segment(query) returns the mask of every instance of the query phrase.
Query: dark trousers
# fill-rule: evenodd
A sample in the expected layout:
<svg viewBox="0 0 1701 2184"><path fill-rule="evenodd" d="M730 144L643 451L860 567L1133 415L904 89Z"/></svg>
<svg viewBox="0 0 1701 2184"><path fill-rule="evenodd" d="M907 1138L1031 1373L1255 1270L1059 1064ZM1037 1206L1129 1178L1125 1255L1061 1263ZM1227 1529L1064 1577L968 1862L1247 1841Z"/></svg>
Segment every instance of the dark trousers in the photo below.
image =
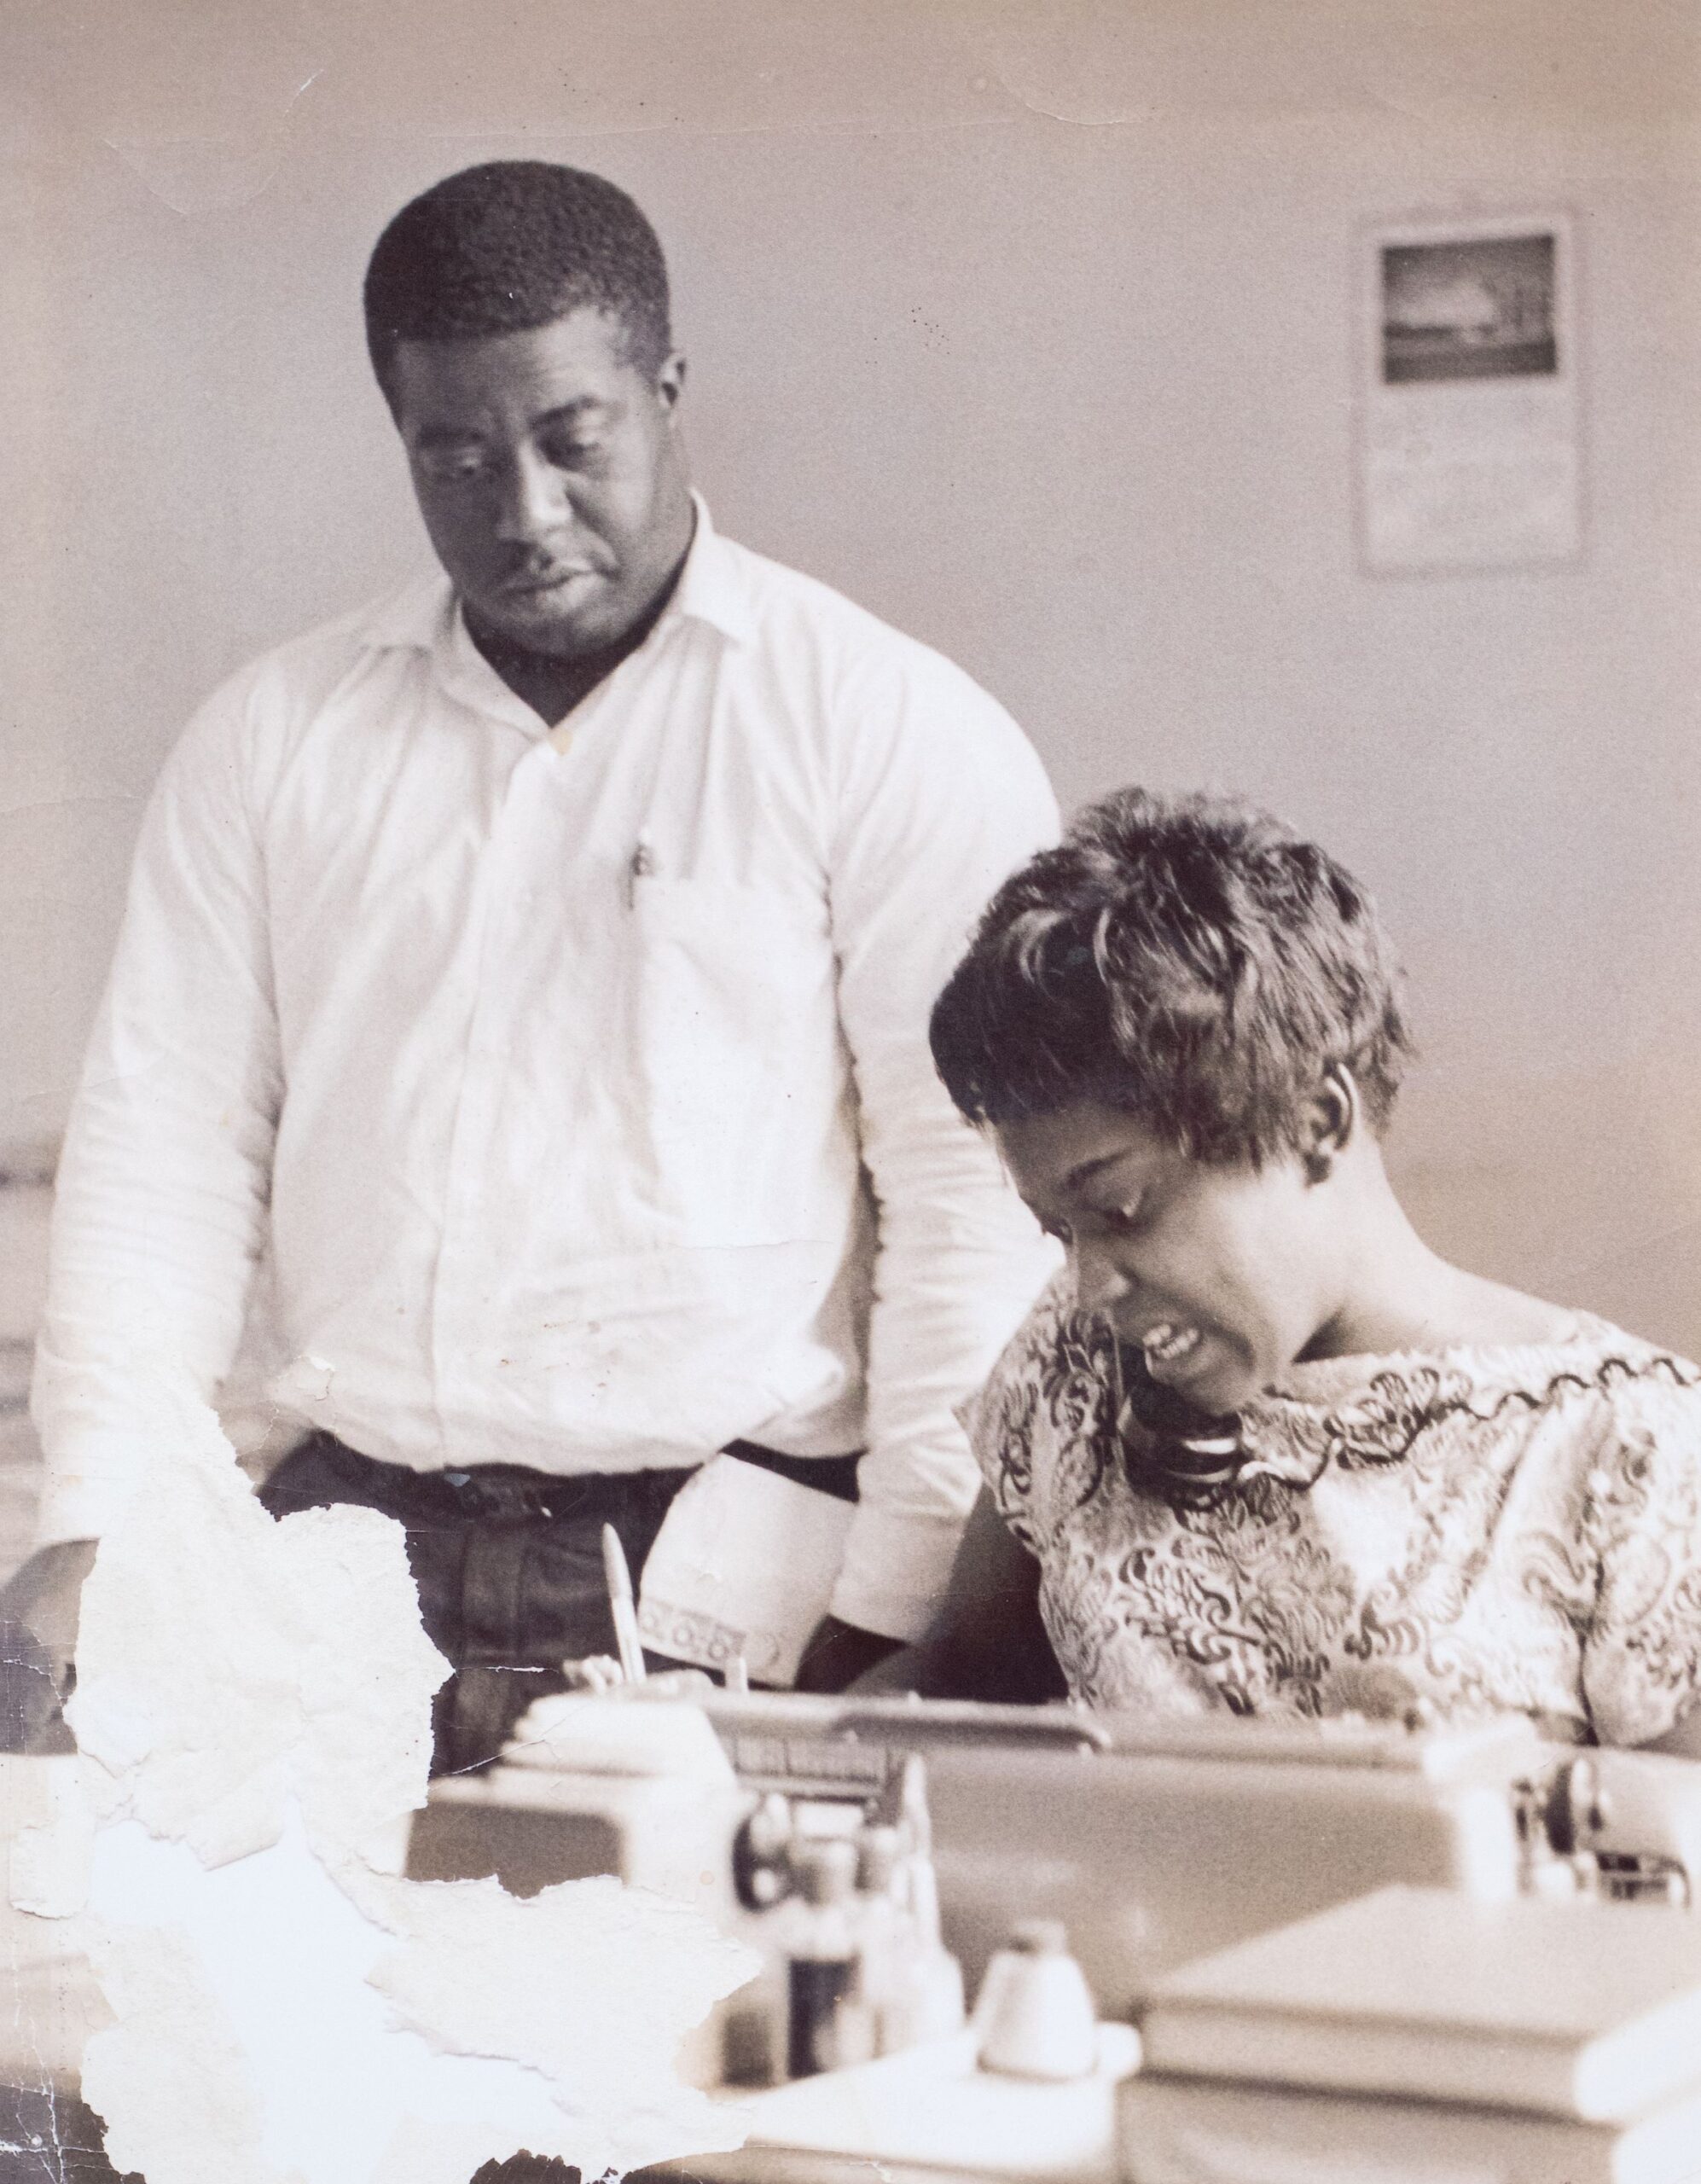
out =
<svg viewBox="0 0 1701 2184"><path fill-rule="evenodd" d="M602 1526L611 1524L620 1538L636 1586L670 1505L693 1472L688 1468L559 1478L517 1466L494 1466L424 1473L365 1456L323 1432L313 1434L284 1457L259 1494L274 1517L343 1503L374 1509L403 1525L425 1633L456 1671L433 1701L433 1774L467 1771L494 1759L533 1699L566 1688L562 1662L617 1651L601 1551ZM800 1461L735 1442L729 1452L845 1499L856 1499L856 1456Z"/></svg>
<svg viewBox="0 0 1701 2184"><path fill-rule="evenodd" d="M422 1473L363 1455L320 1432L287 1455L261 1490L262 1502L275 1517L340 1503L375 1509L403 1524L425 1633L456 1672L438 1693L433 1705L434 1774L463 1771L494 1758L532 1699L565 1688L564 1660L618 1652L601 1557L601 1528L612 1524L636 1580L671 1501L691 1475L688 1468L559 1479L518 1467L490 1466L467 1471Z"/></svg>

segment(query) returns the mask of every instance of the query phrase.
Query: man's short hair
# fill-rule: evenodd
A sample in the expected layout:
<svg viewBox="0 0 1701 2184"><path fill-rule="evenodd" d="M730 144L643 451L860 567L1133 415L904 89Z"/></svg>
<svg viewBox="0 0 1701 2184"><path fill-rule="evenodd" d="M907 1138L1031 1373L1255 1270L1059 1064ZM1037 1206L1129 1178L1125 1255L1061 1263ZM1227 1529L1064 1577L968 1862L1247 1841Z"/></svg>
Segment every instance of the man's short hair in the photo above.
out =
<svg viewBox="0 0 1701 2184"><path fill-rule="evenodd" d="M672 349L667 270L656 232L631 198L601 176L540 161L501 161L476 166L448 177L409 203L388 223L369 261L363 295L368 346L380 385L392 397L395 351L399 342L479 337L533 329L587 307L606 312L624 329L628 361L653 381Z"/></svg>
<svg viewBox="0 0 1701 2184"><path fill-rule="evenodd" d="M930 1034L936 1065L958 1108L974 1123L997 1126L1093 1101L1133 1115L1159 1140L1202 1160L1258 1165L1301 1149L1306 1108L1334 1066L1351 1072L1370 1128L1385 1128L1412 1045L1401 1007L1399 970L1370 897L1356 880L1325 851L1260 812L1203 795L1172 799L1130 787L1083 810L1059 847L1039 854L1001 888L933 1011Z"/></svg>

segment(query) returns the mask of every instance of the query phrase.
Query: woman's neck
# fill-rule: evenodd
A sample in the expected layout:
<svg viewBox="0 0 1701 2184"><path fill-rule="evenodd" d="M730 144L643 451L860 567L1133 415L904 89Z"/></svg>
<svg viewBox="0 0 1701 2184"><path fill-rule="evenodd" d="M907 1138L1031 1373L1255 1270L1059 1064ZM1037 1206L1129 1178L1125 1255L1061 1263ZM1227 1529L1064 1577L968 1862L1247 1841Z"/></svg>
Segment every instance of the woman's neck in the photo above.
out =
<svg viewBox="0 0 1701 2184"><path fill-rule="evenodd" d="M1379 1158L1369 1170L1356 1177L1340 1304L1301 1354L1305 1357L1385 1354L1465 1345L1487 1345L1543 1342L1560 1339L1573 1323L1574 1315L1527 1294L1469 1273L1440 1257L1420 1237L1390 1188Z"/></svg>

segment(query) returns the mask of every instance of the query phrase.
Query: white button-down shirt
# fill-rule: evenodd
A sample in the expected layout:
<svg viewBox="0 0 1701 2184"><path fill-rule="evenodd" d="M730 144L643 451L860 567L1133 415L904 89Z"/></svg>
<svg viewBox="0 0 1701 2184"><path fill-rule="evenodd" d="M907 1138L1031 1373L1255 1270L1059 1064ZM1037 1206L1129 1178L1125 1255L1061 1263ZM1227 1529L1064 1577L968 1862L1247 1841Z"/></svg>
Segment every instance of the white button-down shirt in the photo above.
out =
<svg viewBox="0 0 1701 2184"><path fill-rule="evenodd" d="M44 1537L98 1535L186 1389L211 1402L229 1376L258 1265L276 1329L270 1399L287 1418L418 1470L508 1461L559 1473L695 1464L736 1437L805 1457L868 1449L834 1612L881 1633L914 1635L940 1590L977 1478L952 1409L981 1380L1053 1263L985 1145L958 1120L930 1066L926 1014L991 888L1055 830L1055 808L1038 760L1006 713L955 667L823 587L717 537L700 505L698 532L673 600L646 642L552 733L487 665L441 578L282 648L235 677L200 712L165 765L142 830L123 933L63 1155L34 1409L49 1466Z"/></svg>

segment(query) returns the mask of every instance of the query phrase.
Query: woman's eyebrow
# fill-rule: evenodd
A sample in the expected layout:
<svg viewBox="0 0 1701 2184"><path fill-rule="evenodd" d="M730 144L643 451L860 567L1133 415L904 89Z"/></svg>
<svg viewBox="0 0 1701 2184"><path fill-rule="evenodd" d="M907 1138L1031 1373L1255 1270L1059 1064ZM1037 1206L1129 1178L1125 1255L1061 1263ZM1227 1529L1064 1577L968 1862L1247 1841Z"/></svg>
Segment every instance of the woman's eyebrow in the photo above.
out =
<svg viewBox="0 0 1701 2184"><path fill-rule="evenodd" d="M1064 1179L1064 1189L1072 1192L1077 1190L1089 1179L1120 1164L1127 1156L1126 1149L1119 1149L1090 1158L1070 1170Z"/></svg>

